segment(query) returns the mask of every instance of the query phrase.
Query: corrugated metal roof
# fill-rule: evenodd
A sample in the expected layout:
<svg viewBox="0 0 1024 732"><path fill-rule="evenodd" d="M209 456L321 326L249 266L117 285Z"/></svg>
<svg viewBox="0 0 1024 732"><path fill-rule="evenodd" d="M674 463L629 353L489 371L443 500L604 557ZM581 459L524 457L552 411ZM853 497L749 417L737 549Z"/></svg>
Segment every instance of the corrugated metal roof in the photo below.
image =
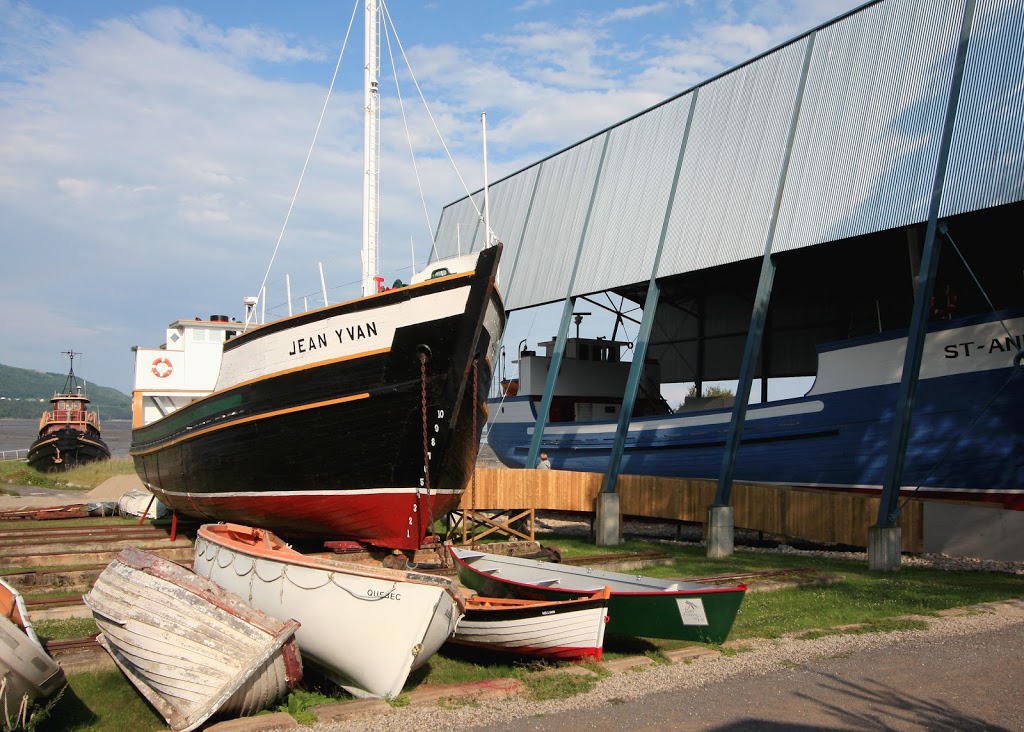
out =
<svg viewBox="0 0 1024 732"><path fill-rule="evenodd" d="M658 275L664 277L759 257L764 250L807 46L814 43L771 251L782 252L910 225L927 219L964 0L883 0L860 9L491 185L491 227L507 245L500 272L506 305L512 310L649 280L661 234L688 110L695 97L693 124L686 146ZM958 111L940 216L946 216L1024 200L1024 97L1019 88L1024 72L1024 5L1006 0L979 0L971 35L963 96ZM444 208L435 246L440 257L483 245L483 225L467 197Z"/></svg>

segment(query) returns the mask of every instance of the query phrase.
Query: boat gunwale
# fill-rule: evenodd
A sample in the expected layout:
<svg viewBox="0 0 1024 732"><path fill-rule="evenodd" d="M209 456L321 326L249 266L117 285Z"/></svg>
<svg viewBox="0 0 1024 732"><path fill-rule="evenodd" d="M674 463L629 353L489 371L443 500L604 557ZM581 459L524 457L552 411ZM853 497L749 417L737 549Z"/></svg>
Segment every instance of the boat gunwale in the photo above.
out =
<svg viewBox="0 0 1024 732"><path fill-rule="evenodd" d="M541 611L549 609L558 613L585 610L607 605L611 598L611 587L607 586L589 595L567 598L563 600L535 600L519 598L508 598L474 595L466 599L466 619L471 620L470 614L491 614L498 615L515 611Z"/></svg>
<svg viewBox="0 0 1024 732"><path fill-rule="evenodd" d="M238 348L246 342L291 326L301 326L309 320L321 320L324 313L329 311L351 309L355 312L360 312L364 303L374 302L371 307L380 307L379 299L393 299L397 300L410 299L431 293L419 293L414 291L426 288L433 289L439 285L449 285L456 280L476 277L480 270L477 265L472 269L422 281L418 283L405 285L400 288L392 288L375 293L324 306L273 321L269 323L260 324L237 335L224 343L224 352ZM455 289L449 286L438 289Z"/></svg>
<svg viewBox="0 0 1024 732"><path fill-rule="evenodd" d="M617 590L611 584L611 598L639 598L643 597L662 598L673 598L712 594L745 593L749 587L744 583L722 587L719 587L697 583L665 580L658 578L645 578L649 580L687 586L683 587L643 590ZM485 579L494 579L508 585L521 588L577 596L581 593L589 593L593 591L586 588L573 588L542 584L538 582L526 582L506 577L497 578L491 574L478 570L456 553L457 547L449 547L451 553L456 562L474 574ZM573 577L586 578L578 573L569 570L578 568L566 565L565 573ZM506 556L485 554L499 559L509 559ZM606 575L618 575L622 573L602 572ZM601 581L602 577L596 576L595 581ZM631 575L621 575L627 578ZM513 562L509 565L516 566Z"/></svg>
<svg viewBox="0 0 1024 732"><path fill-rule="evenodd" d="M197 531L197 540L202 539L216 547L257 559L298 566L330 573L352 574L371 579L408 582L442 589L452 596L463 613L466 608L466 598L452 581L442 576L367 565L325 557L306 555L297 551L269 530L227 522L202 524ZM255 537L254 543L247 543L245 536Z"/></svg>

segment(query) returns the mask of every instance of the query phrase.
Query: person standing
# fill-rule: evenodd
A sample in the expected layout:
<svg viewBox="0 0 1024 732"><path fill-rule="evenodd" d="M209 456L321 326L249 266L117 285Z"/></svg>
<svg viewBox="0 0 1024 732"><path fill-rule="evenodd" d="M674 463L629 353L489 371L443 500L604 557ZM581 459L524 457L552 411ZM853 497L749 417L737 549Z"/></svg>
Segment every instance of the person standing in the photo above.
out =
<svg viewBox="0 0 1024 732"><path fill-rule="evenodd" d="M540 460L537 466L538 469L551 469L551 463L548 457L547 453L540 453Z"/></svg>

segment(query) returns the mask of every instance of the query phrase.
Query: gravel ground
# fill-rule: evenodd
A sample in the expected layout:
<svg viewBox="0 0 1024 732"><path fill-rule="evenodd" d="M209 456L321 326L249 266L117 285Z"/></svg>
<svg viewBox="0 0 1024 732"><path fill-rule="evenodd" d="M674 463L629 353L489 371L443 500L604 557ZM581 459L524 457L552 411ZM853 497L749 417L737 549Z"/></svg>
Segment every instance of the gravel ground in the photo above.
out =
<svg viewBox="0 0 1024 732"><path fill-rule="evenodd" d="M309 728L321 732L402 732L422 729L426 717L432 729L454 730L496 725L539 715L582 711L593 721L593 710L609 704L638 698L658 692L700 688L743 674L761 676L823 658L846 657L865 650L898 646L923 637L934 643L957 636L1009 629L1024 624L1024 601L1015 601L977 607L968 612L927 619L928 630L856 635L831 636L814 640L781 639L775 640L743 640L744 652L731 656L706 656L692 663L650 666L640 671L617 673L602 679L591 692L564 699L539 702L531 701L524 694L460 706L423 708L414 706L389 709L386 714L373 714L345 722L319 723Z"/></svg>
<svg viewBox="0 0 1024 732"><path fill-rule="evenodd" d="M689 663L649 666L641 670L613 674L599 681L593 691L566 699L537 702L529 700L525 694L473 703L454 704L427 708L416 706L391 708L385 713L368 714L356 720L319 723L310 728L319 732L402 732L421 729L427 717L431 729L465 729L497 725L542 715L578 711L592 713L597 708L659 692L699 688L742 674L760 676L822 658L843 657L870 649L889 648L924 638L935 643L957 636L1010 629L1024 624L1024 599L976 607L927 618L928 629L901 632L832 636L807 641L794 638L745 640L731 644L744 651L733 655L708 655ZM994 571L1024 575L1024 563L995 562L934 555L904 556L901 564L947 570ZM701 545L700 527L677 527L659 523L624 522L624 536ZM788 546L744 546L742 542L764 543L764 538L737 531L736 552L788 552L805 556L830 556L867 563L867 552L834 551L827 548L799 549ZM536 528L539 541L552 532L588 535L591 527L587 523L539 516Z"/></svg>

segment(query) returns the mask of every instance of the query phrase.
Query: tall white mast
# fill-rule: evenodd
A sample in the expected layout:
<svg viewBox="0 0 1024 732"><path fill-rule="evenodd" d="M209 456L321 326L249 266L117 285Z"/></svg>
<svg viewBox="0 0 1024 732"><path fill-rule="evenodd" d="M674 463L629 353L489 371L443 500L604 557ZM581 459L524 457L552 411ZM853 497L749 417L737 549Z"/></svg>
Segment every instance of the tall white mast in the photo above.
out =
<svg viewBox="0 0 1024 732"><path fill-rule="evenodd" d="M378 129L380 116L378 83L379 67L378 0L365 0L364 104L365 108L364 134L363 229L362 256L362 294L366 296L377 292L378 258L378 216L377 203L378 195L379 133Z"/></svg>

